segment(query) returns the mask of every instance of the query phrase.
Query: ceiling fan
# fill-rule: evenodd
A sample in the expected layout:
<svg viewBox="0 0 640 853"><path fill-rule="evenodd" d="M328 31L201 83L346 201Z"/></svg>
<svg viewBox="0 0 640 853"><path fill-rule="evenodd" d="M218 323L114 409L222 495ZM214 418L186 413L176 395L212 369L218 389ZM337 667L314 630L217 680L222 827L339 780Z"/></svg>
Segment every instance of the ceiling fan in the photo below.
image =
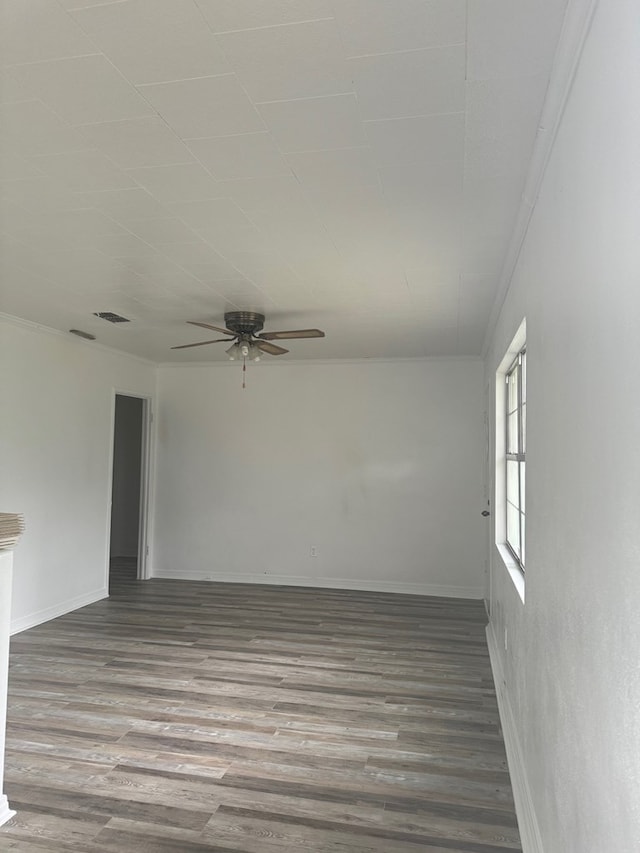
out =
<svg viewBox="0 0 640 853"><path fill-rule="evenodd" d="M317 329L310 329L267 332L261 332L266 317L260 313L249 311L234 311L225 313L224 320L226 329L206 323L193 321L186 321L193 325L228 335L226 337L173 347L170 349L181 349L221 342L233 342L226 352L231 360L242 359L259 360L263 352L277 357L290 351L270 342L274 340L311 338L324 337L324 332Z"/></svg>

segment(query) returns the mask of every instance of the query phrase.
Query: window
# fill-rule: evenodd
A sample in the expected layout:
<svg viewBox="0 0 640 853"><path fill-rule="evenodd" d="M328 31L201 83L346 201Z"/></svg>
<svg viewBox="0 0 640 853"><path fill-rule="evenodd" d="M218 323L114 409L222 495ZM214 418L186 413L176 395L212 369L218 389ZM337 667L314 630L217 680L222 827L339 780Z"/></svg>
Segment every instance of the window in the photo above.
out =
<svg viewBox="0 0 640 853"><path fill-rule="evenodd" d="M506 543L523 571L525 566L525 462L526 440L526 350L522 349L506 372L506 410L505 414L506 432L505 438L506 480L505 488L506 506Z"/></svg>
<svg viewBox="0 0 640 853"><path fill-rule="evenodd" d="M495 549L492 553L492 566L503 567L513 584L524 606L525 599L525 485L526 383L526 318L523 318L512 340L497 367L495 377L495 436L494 523Z"/></svg>

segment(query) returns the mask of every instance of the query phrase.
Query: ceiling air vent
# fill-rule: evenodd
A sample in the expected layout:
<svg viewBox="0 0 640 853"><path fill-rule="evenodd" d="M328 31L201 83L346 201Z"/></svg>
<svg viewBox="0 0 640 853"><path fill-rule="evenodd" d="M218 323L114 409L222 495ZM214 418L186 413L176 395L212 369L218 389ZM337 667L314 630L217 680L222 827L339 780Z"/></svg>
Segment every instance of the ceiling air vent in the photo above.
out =
<svg viewBox="0 0 640 853"><path fill-rule="evenodd" d="M87 340L96 340L95 335L76 329L70 329L69 332L77 336Z"/></svg>
<svg viewBox="0 0 640 853"><path fill-rule="evenodd" d="M95 312L93 315L108 321L112 323L119 323L130 322L128 319L112 312Z"/></svg>

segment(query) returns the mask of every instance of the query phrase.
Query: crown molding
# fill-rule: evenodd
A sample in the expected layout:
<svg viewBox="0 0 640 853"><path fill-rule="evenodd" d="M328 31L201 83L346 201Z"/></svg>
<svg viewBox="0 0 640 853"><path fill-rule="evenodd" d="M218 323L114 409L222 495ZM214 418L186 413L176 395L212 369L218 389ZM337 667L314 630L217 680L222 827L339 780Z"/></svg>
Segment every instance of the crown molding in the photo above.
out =
<svg viewBox="0 0 640 853"><path fill-rule="evenodd" d="M482 356L454 356L429 356L405 358L358 358L290 359L285 361L273 359L267 360L261 360L259 364L247 363L249 367L259 370L266 368L282 368L290 366L300 367L325 366L348 364L360 365L369 364L420 364L436 362L467 362L482 363ZM237 368L241 361L220 360L207 362L162 362L155 365L160 369L215 368L231 369Z"/></svg>
<svg viewBox="0 0 640 853"><path fill-rule="evenodd" d="M0 312L0 322L49 335L63 338L74 345L88 347L92 349L96 349L107 354L113 355L130 359L150 367L157 367L157 363L151 360L101 343L97 341L90 341L57 329L39 323L2 312Z"/></svg>
<svg viewBox="0 0 640 853"><path fill-rule="evenodd" d="M97 349L109 354L127 358L154 368L176 368L180 369L195 368L237 368L239 361L224 360L189 362L158 362L94 341L88 341L57 329L16 316L0 312L0 322L55 336L61 337L75 345ZM288 359L284 361L262 359L259 365L252 365L257 369L277 367L348 364L402 364L440 362L482 362L482 356L455 355L443 356L445 355L398 358L356 358Z"/></svg>
<svg viewBox="0 0 640 853"><path fill-rule="evenodd" d="M515 271L537 201L546 170L570 95L577 70L597 5L599 0L569 0L566 11L553 63L550 80L541 114L533 152L515 224L501 270L497 291L492 308L482 349L483 359L487 356L495 329Z"/></svg>
<svg viewBox="0 0 640 853"><path fill-rule="evenodd" d="M127 358L157 369L174 368L182 369L195 368L236 368L240 362L225 360L189 362L158 362L94 341L88 341L42 324L12 315L0 312L0 322L63 338L73 344L99 350L109 354ZM443 356L445 355L398 358L356 358L288 359L284 361L262 359L259 365L251 365L257 369L292 366L332 365L341 364L401 364L443 362L482 362L482 356L455 355Z"/></svg>

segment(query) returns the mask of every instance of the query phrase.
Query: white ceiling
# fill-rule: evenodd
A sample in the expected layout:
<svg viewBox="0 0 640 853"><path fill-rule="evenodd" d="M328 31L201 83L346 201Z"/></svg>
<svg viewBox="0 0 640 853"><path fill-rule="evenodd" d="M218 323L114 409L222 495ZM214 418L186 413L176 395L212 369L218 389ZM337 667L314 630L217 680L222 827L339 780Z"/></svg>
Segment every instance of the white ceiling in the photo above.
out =
<svg viewBox="0 0 640 853"><path fill-rule="evenodd" d="M257 309L267 314L266 330L320 326L327 338L290 342L291 358L407 357L479 354L527 172L566 0L67 0L0 0L0 311L65 331L75 327L94 334L101 343L161 362L225 359L222 344L171 352L169 347L213 337L184 322L195 319L221 325L225 310ZM132 320L116 327L92 314L111 310Z"/></svg>

